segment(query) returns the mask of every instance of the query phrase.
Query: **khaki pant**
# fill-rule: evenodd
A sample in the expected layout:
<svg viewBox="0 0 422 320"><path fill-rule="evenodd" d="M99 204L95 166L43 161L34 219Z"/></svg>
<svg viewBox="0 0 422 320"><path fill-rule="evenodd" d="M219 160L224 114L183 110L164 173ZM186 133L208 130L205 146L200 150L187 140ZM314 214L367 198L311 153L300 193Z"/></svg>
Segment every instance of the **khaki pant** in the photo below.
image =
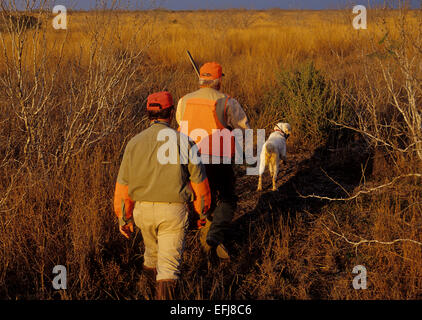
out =
<svg viewBox="0 0 422 320"><path fill-rule="evenodd" d="M186 204L178 203L144 202L136 202L133 214L135 223L141 230L145 246L144 261L144 265L149 268L157 268L157 276L156 280L174 279L178 279L180 274L179 267L181 262L184 245L184 239L186 230L188 226L188 212Z"/></svg>

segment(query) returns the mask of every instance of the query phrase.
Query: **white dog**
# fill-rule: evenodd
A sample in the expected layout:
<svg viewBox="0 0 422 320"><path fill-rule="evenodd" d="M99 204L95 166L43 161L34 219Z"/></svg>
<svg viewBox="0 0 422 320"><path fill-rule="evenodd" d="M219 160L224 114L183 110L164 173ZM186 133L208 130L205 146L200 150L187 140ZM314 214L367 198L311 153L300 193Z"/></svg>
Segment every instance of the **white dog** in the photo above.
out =
<svg viewBox="0 0 422 320"><path fill-rule="evenodd" d="M279 164L280 160L283 161L283 164L286 164L286 141L289 136L291 132L291 128L290 124L286 123L278 123L274 128L274 132L272 132L268 139L265 143L262 149L260 157L258 191L262 191L262 176L264 172L267 165L269 166L269 170L272 177L272 183L273 187L272 190L276 192L276 182L278 174L279 168Z"/></svg>

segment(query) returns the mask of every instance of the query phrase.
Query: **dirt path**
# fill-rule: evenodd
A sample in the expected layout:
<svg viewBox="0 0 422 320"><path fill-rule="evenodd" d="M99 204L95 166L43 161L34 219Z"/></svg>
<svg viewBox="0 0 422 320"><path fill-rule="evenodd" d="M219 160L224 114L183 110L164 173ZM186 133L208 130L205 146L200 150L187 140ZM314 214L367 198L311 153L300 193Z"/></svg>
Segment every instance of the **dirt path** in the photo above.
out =
<svg viewBox="0 0 422 320"><path fill-rule="evenodd" d="M274 192L271 190L272 184L270 175L268 171L265 172L263 176L263 191L261 192L256 191L258 182L258 176L249 176L245 174L245 170L243 168L237 172L238 176L237 175L236 193L238 194L239 198L238 206L236 211L235 220L250 212L252 210L254 210L261 196L265 194L272 194L276 195L278 191ZM288 164L280 167L277 183L277 187L279 188L297 175L300 171L304 169L305 161L310 159L313 153L308 151L307 153L295 154L289 155L288 160Z"/></svg>
<svg viewBox="0 0 422 320"><path fill-rule="evenodd" d="M328 202L317 199L303 199L298 194L307 195L312 194L333 197L346 197L348 193L353 193L354 189L360 184L362 175L362 168L366 168L366 176L371 174L372 166L368 159L369 155L362 152L352 154L349 148L339 149L335 152L326 151L325 146L314 151L299 150L295 153L288 154L287 165L280 167L277 183L278 191L271 191L271 175L266 171L263 177L263 192L256 192L258 176L247 176L244 168L236 168L237 175L236 190L239 200L235 216L235 221L246 215L263 211L274 211L276 206L277 211L288 212L295 212L306 209L318 210Z"/></svg>

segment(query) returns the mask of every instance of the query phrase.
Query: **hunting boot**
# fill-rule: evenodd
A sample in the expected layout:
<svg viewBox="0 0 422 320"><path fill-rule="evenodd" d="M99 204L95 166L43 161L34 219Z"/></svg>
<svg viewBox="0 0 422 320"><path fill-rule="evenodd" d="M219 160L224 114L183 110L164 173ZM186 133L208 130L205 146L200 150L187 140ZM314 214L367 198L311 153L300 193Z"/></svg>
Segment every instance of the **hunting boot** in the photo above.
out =
<svg viewBox="0 0 422 320"><path fill-rule="evenodd" d="M217 256L221 259L230 259L229 253L227 249L223 244L225 239L225 235L232 231L230 227L234 212L235 204L228 202L220 202L215 210L213 214L213 222L210 226L206 236L206 242L211 248L215 249Z"/></svg>
<svg viewBox="0 0 422 320"><path fill-rule="evenodd" d="M151 268L144 266L143 267L143 271L145 275L147 282L147 286L150 288L151 292L151 297L154 297L155 295L156 280L157 272L156 268Z"/></svg>
<svg viewBox="0 0 422 320"><path fill-rule="evenodd" d="M206 223L204 227L201 229L200 230L200 242L202 247L205 252L205 253L209 253L211 249L211 247L207 242L207 237L210 227L212 223L210 220L206 219Z"/></svg>
<svg viewBox="0 0 422 320"><path fill-rule="evenodd" d="M230 256L228 251L226 247L221 243L216 247L216 253L219 258L225 260L230 259Z"/></svg>
<svg viewBox="0 0 422 320"><path fill-rule="evenodd" d="M158 280L157 283L156 300L174 300L175 298L175 294L174 296L176 284L176 280Z"/></svg>
<svg viewBox="0 0 422 320"><path fill-rule="evenodd" d="M231 258L227 249L222 243L214 242L212 238L207 238L206 242L211 251L216 253L216 254L219 258L224 260L229 259Z"/></svg>

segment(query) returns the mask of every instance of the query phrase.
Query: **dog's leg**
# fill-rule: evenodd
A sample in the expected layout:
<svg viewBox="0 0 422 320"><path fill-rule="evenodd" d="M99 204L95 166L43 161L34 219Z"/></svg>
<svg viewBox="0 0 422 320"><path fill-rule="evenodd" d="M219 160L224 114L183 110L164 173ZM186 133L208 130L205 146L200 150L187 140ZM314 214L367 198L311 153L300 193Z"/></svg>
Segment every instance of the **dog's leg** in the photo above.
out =
<svg viewBox="0 0 422 320"><path fill-rule="evenodd" d="M272 182L273 188L272 186L272 191L277 191L276 182L276 175L275 170L272 178Z"/></svg>
<svg viewBox="0 0 422 320"><path fill-rule="evenodd" d="M271 177L275 176L274 175L274 169L275 171L274 165L275 167L274 161L274 159L275 161L274 156L272 156L269 162L269 172ZM273 189L274 191L274 188Z"/></svg>
<svg viewBox="0 0 422 320"><path fill-rule="evenodd" d="M262 191L262 175L259 175L259 178L257 191Z"/></svg>
<svg viewBox="0 0 422 320"><path fill-rule="evenodd" d="M277 156L273 164L272 181L272 186L273 184L272 190L275 191L277 190L276 185L276 181L278 176L279 166L279 160L278 156Z"/></svg>
<svg viewBox="0 0 422 320"><path fill-rule="evenodd" d="M259 178L257 191L262 191L262 176L265 170L267 158L266 156L265 145L260 155L259 172Z"/></svg>

